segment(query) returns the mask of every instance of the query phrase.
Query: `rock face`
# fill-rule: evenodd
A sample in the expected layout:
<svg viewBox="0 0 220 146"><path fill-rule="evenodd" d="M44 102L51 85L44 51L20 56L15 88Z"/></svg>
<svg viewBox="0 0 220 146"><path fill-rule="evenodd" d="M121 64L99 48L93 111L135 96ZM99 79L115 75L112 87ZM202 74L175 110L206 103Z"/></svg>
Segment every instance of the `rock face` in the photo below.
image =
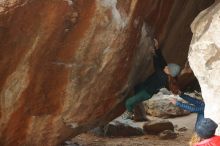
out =
<svg viewBox="0 0 220 146"><path fill-rule="evenodd" d="M152 43L149 35L147 26L143 24L143 14L141 13L144 7L142 1L132 0L119 1L115 0L80 0L76 1L68 0L18 0L6 1L1 1L3 8L0 14L0 91L0 145L58 145L71 135L75 135L92 127L109 121L121 112L118 107L125 97L128 91L136 82L135 76L142 72L147 75L146 71L151 59L150 50Z"/></svg>
<svg viewBox="0 0 220 146"><path fill-rule="evenodd" d="M123 102L129 90L137 83L145 78L152 72L150 47L152 47L151 32L148 25L144 22L144 18L150 25L154 25L161 42L166 39L167 40L174 30L164 32L172 28L176 17L169 18L178 10L182 17L188 20L188 13L200 12L196 6L208 6L211 0L198 0L181 3L174 0L167 2L159 0L152 0L148 1L140 0L79 0L75 1L71 0L0 0L0 7L0 119L0 145L58 145L71 135L73 136L90 128L95 126L104 124L123 112ZM176 27L180 30L184 31L186 21L181 21ZM188 35L184 35L178 42L184 42ZM179 11L179 7L184 8L185 13ZM195 15L190 15L190 20ZM171 36L178 38L176 34ZM192 2L195 9L191 6ZM175 49L179 47L171 47Z"/></svg>
<svg viewBox="0 0 220 146"><path fill-rule="evenodd" d="M204 99L205 103L205 117L213 119L216 123L220 124L220 96L220 52L220 17L219 19L220 13L220 1L218 0L211 7L207 9L200 13L192 23L191 27L193 34L193 38L190 47L189 57L190 65L193 70L195 75L198 79L201 87L202 95ZM220 125L215 133L220 136Z"/></svg>

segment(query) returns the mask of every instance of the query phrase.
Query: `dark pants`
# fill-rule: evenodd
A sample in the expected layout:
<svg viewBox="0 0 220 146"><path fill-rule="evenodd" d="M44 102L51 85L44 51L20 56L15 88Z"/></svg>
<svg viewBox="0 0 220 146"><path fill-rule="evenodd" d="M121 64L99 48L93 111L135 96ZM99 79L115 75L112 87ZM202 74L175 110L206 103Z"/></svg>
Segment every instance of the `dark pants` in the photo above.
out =
<svg viewBox="0 0 220 146"><path fill-rule="evenodd" d="M128 112L133 112L134 107L139 103L149 99L153 96L149 94L146 90L142 89L133 96L127 99L125 105Z"/></svg>

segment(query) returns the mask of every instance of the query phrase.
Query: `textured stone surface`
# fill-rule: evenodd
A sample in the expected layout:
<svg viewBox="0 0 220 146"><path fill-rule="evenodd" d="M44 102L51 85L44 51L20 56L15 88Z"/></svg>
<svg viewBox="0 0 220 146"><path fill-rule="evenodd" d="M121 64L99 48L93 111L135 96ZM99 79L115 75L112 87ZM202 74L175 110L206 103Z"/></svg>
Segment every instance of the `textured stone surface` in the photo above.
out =
<svg viewBox="0 0 220 146"><path fill-rule="evenodd" d="M171 122L167 120L161 120L157 119L159 120L149 121L151 122L146 122L143 126L144 133L145 132L149 134L158 134L164 131L165 130L170 130L174 131L174 127L172 123L173 122Z"/></svg>
<svg viewBox="0 0 220 146"><path fill-rule="evenodd" d="M122 119L122 117L120 116L118 117L109 123L104 126L98 127L93 129L88 132L91 133L97 136L101 136L118 137L122 137L133 136L144 135L143 128L143 126L144 122L136 122L132 120L128 119Z"/></svg>
<svg viewBox="0 0 220 146"><path fill-rule="evenodd" d="M105 126L104 134L105 136L116 137L121 137L125 136L123 137L132 136L137 136L144 135L143 129L140 127L139 127L133 123L132 124L130 123L126 123L126 121L120 121L114 120L116 121L111 122Z"/></svg>
<svg viewBox="0 0 220 146"><path fill-rule="evenodd" d="M184 102L184 100L177 96L171 95L169 95L170 94L171 94L168 90L163 91L163 92L167 91L168 93L168 95L167 95L160 92L157 94L156 94L150 99L146 101L144 101L145 109L148 114L153 116L158 117L166 118L180 116L187 115L191 112L187 111L186 111L176 106L171 103L171 99L173 98L178 100Z"/></svg>
<svg viewBox="0 0 220 146"><path fill-rule="evenodd" d="M152 43L148 26L143 24L144 17L149 24L153 24L162 43L167 39L179 38L177 29L184 32L184 28L189 27L183 21L192 19L194 15L187 15L190 13L198 12L197 6L198 2L202 6L207 6L207 0L197 0L193 1L193 7L191 1L181 3L176 0L171 0L167 2L159 0L152 0L148 1L140 0L79 0L75 1L69 0L0 0L0 118L0 145L57 145L66 139L71 135L75 135L95 126L104 124L123 112L123 101L129 91L136 83L145 78L152 72L151 65L150 47ZM178 22L176 12L185 18L176 25L172 26ZM184 42L188 35L184 34L178 42ZM184 8L183 15L179 8ZM174 13L176 17L169 19ZM169 47L175 49L179 47ZM177 34L173 36L172 33Z"/></svg>
<svg viewBox="0 0 220 146"><path fill-rule="evenodd" d="M192 23L191 27L193 34L193 38L191 42L189 55L189 59L190 65L193 70L195 75L198 79L201 87L202 95L204 99L205 103L205 117L213 119L216 123L220 124L220 96L220 77L219 79L220 73L220 33L220 1L218 0L214 5L200 13ZM220 125L215 133L220 136Z"/></svg>
<svg viewBox="0 0 220 146"><path fill-rule="evenodd" d="M116 115L121 113L118 109L118 104L123 101L128 89L132 87L136 81L134 77L141 72L147 75L146 70L150 59L149 48L151 44L147 29L143 23L143 17L141 11L143 8L141 1L129 0L117 2L117 0L80 0L76 1L66 0L34 0L24 1L20 0L21 3L14 3L6 4L11 1L1 1L5 4L5 8L0 15L0 90L0 111L1 115L0 126L0 145L57 145L69 137L97 125L111 120ZM139 20L134 21L138 14Z"/></svg>
<svg viewBox="0 0 220 146"><path fill-rule="evenodd" d="M165 130L159 134L159 138L165 140L169 139L173 139L177 138L178 135L176 135L178 134L171 130Z"/></svg>

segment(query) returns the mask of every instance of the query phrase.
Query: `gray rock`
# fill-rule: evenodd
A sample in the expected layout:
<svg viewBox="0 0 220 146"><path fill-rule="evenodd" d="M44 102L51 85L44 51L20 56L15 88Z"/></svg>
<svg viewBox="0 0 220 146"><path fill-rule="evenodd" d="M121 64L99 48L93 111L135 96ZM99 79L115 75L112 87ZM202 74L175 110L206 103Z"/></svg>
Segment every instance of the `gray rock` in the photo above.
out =
<svg viewBox="0 0 220 146"><path fill-rule="evenodd" d="M131 125L117 121L113 121L115 122L112 122L105 126L104 130L105 136L116 137L120 137L135 136L143 135L144 134L143 130L139 127L135 127Z"/></svg>
<svg viewBox="0 0 220 146"><path fill-rule="evenodd" d="M182 128L177 129L177 131L182 132L189 130L185 127L180 127Z"/></svg>
<svg viewBox="0 0 220 146"><path fill-rule="evenodd" d="M165 91L161 92L158 92L160 93L156 94L150 99L144 102L145 109L148 114L152 116L163 118L168 118L173 117L182 116L190 114L190 112L188 111L186 111L180 108L175 105L172 104L170 100L173 98L174 98L180 101L184 102L184 100L177 96L172 95L168 95L168 93L164 94Z"/></svg>
<svg viewBox="0 0 220 146"><path fill-rule="evenodd" d="M174 131L174 127L172 123L173 122L171 122L167 120L156 120L148 122L147 122L143 125L143 129L145 133L150 134L158 134L163 131L165 130L169 130Z"/></svg>
<svg viewBox="0 0 220 146"><path fill-rule="evenodd" d="M89 131L91 133L97 136L104 136L104 127L100 127L102 126L98 127L97 127Z"/></svg>
<svg viewBox="0 0 220 146"><path fill-rule="evenodd" d="M171 130L166 130L164 131L159 134L159 138L165 140L169 139L173 139L177 138L178 134Z"/></svg>

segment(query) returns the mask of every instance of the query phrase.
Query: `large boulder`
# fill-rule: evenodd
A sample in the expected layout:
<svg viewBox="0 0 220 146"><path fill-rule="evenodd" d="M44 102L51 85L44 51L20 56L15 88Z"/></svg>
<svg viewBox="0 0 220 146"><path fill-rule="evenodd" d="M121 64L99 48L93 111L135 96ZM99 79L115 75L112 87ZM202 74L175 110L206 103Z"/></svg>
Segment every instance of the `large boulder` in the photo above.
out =
<svg viewBox="0 0 220 146"><path fill-rule="evenodd" d="M216 0L215 4L214 4L209 8L200 13L193 22L191 26L192 32L193 32L193 36L190 47L189 58L190 65L193 70L195 75L199 81L201 87L202 95L204 99L205 103L205 117L213 119L216 123L220 124L220 86L220 77L219 79L220 73L220 33L220 1ZM220 136L220 125L217 129L216 134Z"/></svg>
<svg viewBox="0 0 220 146"><path fill-rule="evenodd" d="M183 102L185 101L178 96L176 96L172 95L169 91L167 91L164 87L161 91L154 95L151 99L144 101L145 109L148 114L152 116L164 118L174 117L187 115L191 113L190 112L182 109L175 105L174 105L171 103L171 99L177 99L179 101Z"/></svg>
<svg viewBox="0 0 220 146"><path fill-rule="evenodd" d="M150 67L151 56L150 49L153 43L147 25L143 23L143 17L144 1L130 0L121 1L113 0L80 0L76 1L68 0L6 0L0 1L1 6L0 21L0 56L0 145L58 145L70 136L73 136L77 134L100 124L104 124L123 112L123 101L130 89L138 82L138 78L144 78L153 71Z"/></svg>
<svg viewBox="0 0 220 146"><path fill-rule="evenodd" d="M165 56L171 61L178 59L180 63L185 61L184 57L188 49L186 46L190 40L191 34L188 33L188 25L197 13L203 8L208 6L212 0L177 1L146 0L25 0L0 0L0 7L0 125L0 145L58 145L67 138L89 129L98 125L103 125L119 115L123 112L123 103L130 90L139 82L145 79L152 71L151 55L150 51L152 46L151 31L148 24L153 26L165 52ZM184 33L187 27L187 34ZM183 34L180 38L178 34ZM143 23L145 19L147 23Z"/></svg>

